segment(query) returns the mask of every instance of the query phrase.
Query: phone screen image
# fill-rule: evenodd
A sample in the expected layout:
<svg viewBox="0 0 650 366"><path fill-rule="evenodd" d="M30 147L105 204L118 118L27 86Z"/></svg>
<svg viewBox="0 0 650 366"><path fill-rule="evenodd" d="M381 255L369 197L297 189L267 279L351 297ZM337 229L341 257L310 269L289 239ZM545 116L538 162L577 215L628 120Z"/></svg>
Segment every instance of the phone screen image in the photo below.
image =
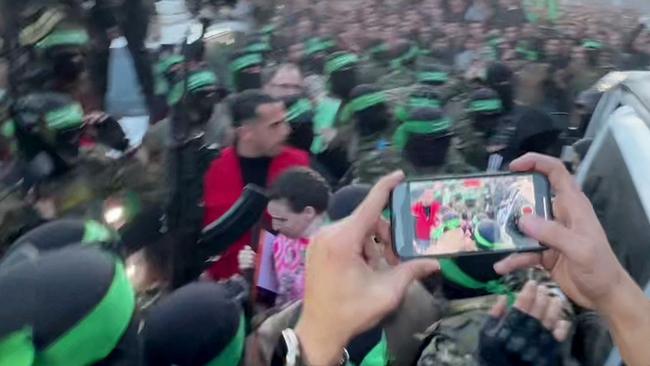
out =
<svg viewBox="0 0 650 366"><path fill-rule="evenodd" d="M524 215L547 216L547 209L543 206L546 199L540 201L540 192L536 192L536 175L501 175L497 176L457 178L407 182L393 192L393 219L394 241L398 253L401 257L450 256L491 252L524 251L538 250L543 248L538 241L525 236L518 230L518 219Z"/></svg>

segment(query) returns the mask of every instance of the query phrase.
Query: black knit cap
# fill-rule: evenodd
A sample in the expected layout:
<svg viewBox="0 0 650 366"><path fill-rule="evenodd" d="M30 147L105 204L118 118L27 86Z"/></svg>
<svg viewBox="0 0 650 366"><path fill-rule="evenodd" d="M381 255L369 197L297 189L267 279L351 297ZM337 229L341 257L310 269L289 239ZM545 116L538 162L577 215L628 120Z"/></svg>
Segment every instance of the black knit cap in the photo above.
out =
<svg viewBox="0 0 650 366"><path fill-rule="evenodd" d="M330 220L333 221L337 221L345 218L353 213L356 208L360 205L369 193L372 187L370 185L360 184L355 184L347 186L340 189L332 195L327 212Z"/></svg>
<svg viewBox="0 0 650 366"><path fill-rule="evenodd" d="M193 283L177 290L152 308L148 313L143 331L144 350L146 361L151 365L165 366L169 365L184 366L204 365L215 359L235 337L243 317L239 305L228 299L228 294L222 285L214 283Z"/></svg>

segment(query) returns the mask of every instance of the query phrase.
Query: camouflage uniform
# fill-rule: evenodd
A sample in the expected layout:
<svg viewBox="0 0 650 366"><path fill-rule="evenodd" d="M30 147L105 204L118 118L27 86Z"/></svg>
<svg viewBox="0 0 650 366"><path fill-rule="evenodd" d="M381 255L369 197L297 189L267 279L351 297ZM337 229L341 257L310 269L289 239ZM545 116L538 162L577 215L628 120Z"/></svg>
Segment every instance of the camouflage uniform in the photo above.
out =
<svg viewBox="0 0 650 366"><path fill-rule="evenodd" d="M385 175L403 167L403 161L400 153L393 149L390 137L384 133L361 138L359 142L358 147L352 168L354 180L354 183L374 184L380 178Z"/></svg>
<svg viewBox="0 0 650 366"><path fill-rule="evenodd" d="M439 166L417 167L410 164L405 164L403 168L407 176L434 176L445 175L468 174L477 173L478 171L476 168L468 164L464 159L461 153L454 147L450 145L444 164Z"/></svg>
<svg viewBox="0 0 650 366"><path fill-rule="evenodd" d="M440 321L436 322L423 333L418 336L426 345L418 361L418 366L478 366L480 363L476 356L478 352L480 332L488 318L490 310L497 300L497 295L486 296L450 301L447 312ZM517 272L504 278L505 283L508 287L519 291L528 280L534 280L550 289L551 293L563 300L564 310L563 319L571 321L575 320L572 306L569 301L561 292L558 287L550 278L547 271L539 269L531 269ZM561 365L575 365L570 356L569 347L572 339L568 338L563 345L562 360Z"/></svg>
<svg viewBox="0 0 650 366"><path fill-rule="evenodd" d="M461 152L467 162L480 170L486 170L490 156L489 148L499 146L504 149L510 146L516 128L512 122L507 118L501 118L495 132L492 136L488 136L485 132L478 130L473 126L473 119L466 113L463 117L456 121L453 128L455 133L454 144L457 149Z"/></svg>
<svg viewBox="0 0 650 366"><path fill-rule="evenodd" d="M378 80L374 83L384 90L407 87L411 86L417 82L416 76L414 72L406 68L402 67L395 70L389 73L378 79Z"/></svg>

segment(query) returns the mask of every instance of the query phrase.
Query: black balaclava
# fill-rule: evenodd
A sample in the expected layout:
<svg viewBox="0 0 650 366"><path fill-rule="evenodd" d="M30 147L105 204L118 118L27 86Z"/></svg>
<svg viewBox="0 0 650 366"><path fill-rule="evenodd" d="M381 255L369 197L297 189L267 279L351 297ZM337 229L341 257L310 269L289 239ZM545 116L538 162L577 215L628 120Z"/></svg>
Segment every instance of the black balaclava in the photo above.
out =
<svg viewBox="0 0 650 366"><path fill-rule="evenodd" d="M151 308L147 316L142 334L146 362L151 365L166 366L201 366L205 365L236 366L243 364L243 357L246 322L240 306L229 298L228 292L222 285L214 283L193 283L177 290Z"/></svg>
<svg viewBox="0 0 650 366"><path fill-rule="evenodd" d="M481 88L471 93L469 98L468 109L473 121L473 126L478 130L490 136L494 133L497 127L503 111L503 105L498 93L489 88Z"/></svg>
<svg viewBox="0 0 650 366"><path fill-rule="evenodd" d="M325 72L328 77L329 75L329 85L331 93L335 96L345 101L349 100L351 91L357 84L357 72L358 56L342 51L331 54L328 58L325 65Z"/></svg>
<svg viewBox="0 0 650 366"><path fill-rule="evenodd" d="M52 65L53 76L59 81L65 84L68 84L77 81L85 69L85 65L84 60L79 51L71 48L62 48L58 49L54 49L50 51L48 57L51 61Z"/></svg>
<svg viewBox="0 0 650 366"><path fill-rule="evenodd" d="M345 186L334 193L331 197L327 212L328 216L331 221L337 221L347 217L361 204L371 190L372 186L363 184L355 184L353 185Z"/></svg>
<svg viewBox="0 0 650 366"><path fill-rule="evenodd" d="M110 254L82 244L51 251L37 258L25 261L0 274L0 291L4 300L0 314L0 347L15 356L19 363L10 366L32 365L35 358L40 363L55 366L74 365L97 365L108 359L112 360L111 365L140 365L140 351L137 340L137 318L135 314L135 295L127 277L123 264Z"/></svg>
<svg viewBox="0 0 650 366"><path fill-rule="evenodd" d="M110 229L97 221L78 219L59 219L39 226L31 230L20 237L15 241L0 262L0 273L10 267L27 260L31 260L39 256L44 253L79 243L92 244L100 244L104 247L111 247L117 242L117 236Z"/></svg>
<svg viewBox="0 0 650 366"><path fill-rule="evenodd" d="M385 98L381 89L373 85L363 84L356 87L350 92L350 103L346 106L355 117L355 127L360 136L368 136L386 131L391 122L389 113Z"/></svg>
<svg viewBox="0 0 650 366"><path fill-rule="evenodd" d="M313 106L311 102L307 97L300 95L296 95L284 98L284 103L287 111L286 120L291 128L291 133L288 138L287 142L289 145L309 153L314 139L314 125L313 121L314 115Z"/></svg>
<svg viewBox="0 0 650 366"><path fill-rule="evenodd" d="M231 59L230 68L233 76L234 86L238 92L251 89L260 89L262 86L262 80L261 69L264 64L264 59L261 53L249 53L245 51L240 51L235 53Z"/></svg>
<svg viewBox="0 0 650 366"><path fill-rule="evenodd" d="M429 130L413 131L409 133L403 152L405 158L416 167L423 168L443 165L445 163L451 142L452 136L449 131L449 120L440 109L429 107L415 108L409 113L408 120L405 124L414 122L419 123L427 123L433 125L439 124L440 128L434 128Z"/></svg>
<svg viewBox="0 0 650 366"><path fill-rule="evenodd" d="M511 111L514 106L514 87L513 83L514 75L511 69L504 64L498 63L492 63L487 70L487 79L486 81L488 86L497 92L501 100L505 112Z"/></svg>

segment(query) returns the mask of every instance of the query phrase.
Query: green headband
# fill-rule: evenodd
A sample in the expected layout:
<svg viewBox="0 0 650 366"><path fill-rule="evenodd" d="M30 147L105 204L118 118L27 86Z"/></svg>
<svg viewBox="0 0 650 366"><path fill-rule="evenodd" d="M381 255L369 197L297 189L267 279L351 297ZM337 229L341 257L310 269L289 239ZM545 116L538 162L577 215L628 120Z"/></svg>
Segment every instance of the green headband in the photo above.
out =
<svg viewBox="0 0 650 366"><path fill-rule="evenodd" d="M587 40L583 43L582 47L586 49L593 50L599 50L603 48L603 46L601 42L593 40Z"/></svg>
<svg viewBox="0 0 650 366"><path fill-rule="evenodd" d="M114 236L112 231L105 226L98 222L93 220L89 220L85 222L85 226L84 235L82 239L82 243L88 243L107 242L111 240Z"/></svg>
<svg viewBox="0 0 650 366"><path fill-rule="evenodd" d="M39 49L47 49L55 47L64 46L81 46L86 45L89 41L89 36L85 30L59 30L51 33L42 40L36 43L35 47Z"/></svg>
<svg viewBox="0 0 650 366"><path fill-rule="evenodd" d="M32 366L35 356L35 348L32 339L32 331L30 327L26 327L11 334L0 340L0 366Z"/></svg>
<svg viewBox="0 0 650 366"><path fill-rule="evenodd" d="M269 35L275 32L276 28L277 28L276 25L270 24L265 26L260 30L260 31L265 34Z"/></svg>
<svg viewBox="0 0 650 366"><path fill-rule="evenodd" d="M519 46L514 50L518 53L523 55L526 60L531 61L536 61L540 58L538 52L530 50L522 46Z"/></svg>
<svg viewBox="0 0 650 366"><path fill-rule="evenodd" d="M351 54L344 54L326 62L325 66L325 70L326 74L330 75L334 72L338 71L350 66L357 64L359 60L358 56Z"/></svg>
<svg viewBox="0 0 650 366"><path fill-rule="evenodd" d="M230 342L216 358L206 364L205 366L236 366L240 363L244 348L245 338L245 320L243 314L240 316L238 328L234 338Z"/></svg>
<svg viewBox="0 0 650 366"><path fill-rule="evenodd" d="M268 52L272 50L269 44L265 42L258 42L248 45L245 49L245 51L249 53L259 53Z"/></svg>
<svg viewBox="0 0 650 366"><path fill-rule="evenodd" d="M480 248L485 249L495 249L496 247L496 243L491 242L482 236L477 226L474 230L474 236L477 244Z"/></svg>
<svg viewBox="0 0 650 366"><path fill-rule="evenodd" d="M388 45L386 43L382 43L380 44L370 48L367 52L370 54L374 54L383 52L387 52L389 49Z"/></svg>
<svg viewBox="0 0 650 366"><path fill-rule="evenodd" d="M411 46L408 51L404 54L395 59L394 59L390 62L390 66L394 68L397 68L402 66L404 62L410 61L412 60L419 55L419 51L418 47L414 46Z"/></svg>
<svg viewBox="0 0 650 366"><path fill-rule="evenodd" d="M351 100L345 107L341 113L341 121L349 121L353 114L364 110L369 108L386 102L386 98L383 92L377 92L373 93L362 95Z"/></svg>
<svg viewBox="0 0 650 366"><path fill-rule="evenodd" d="M330 40L323 40L319 38L312 38L306 42L305 47L305 54L309 56L322 51L325 51L334 47L335 43Z"/></svg>
<svg viewBox="0 0 650 366"><path fill-rule="evenodd" d="M441 226L436 229L434 233L434 237L436 240L440 239L445 232L450 230L454 230L460 228L462 224L461 220L457 218L455 218L448 221L444 222Z"/></svg>
<svg viewBox="0 0 650 366"><path fill-rule="evenodd" d="M507 295L510 304L514 304L515 297L514 293L500 280L494 280L483 283L466 274L452 259L438 259L443 277L449 281L468 289L477 290L484 290L492 294Z"/></svg>
<svg viewBox="0 0 650 366"><path fill-rule="evenodd" d="M174 66L181 63L185 60L183 56L179 55L172 55L168 57L167 57L159 62L157 65L157 71L162 74L166 73Z"/></svg>
<svg viewBox="0 0 650 366"><path fill-rule="evenodd" d="M408 106L414 108L434 108L438 109L441 108L442 104L440 100L420 97L411 97L408 102Z"/></svg>
<svg viewBox="0 0 650 366"><path fill-rule="evenodd" d="M14 122L12 119L5 121L2 125L0 134L5 137L8 138L13 138L15 135L15 126Z"/></svg>
<svg viewBox="0 0 650 366"><path fill-rule="evenodd" d="M247 54L236 59L231 62L229 67L232 72L237 72L252 66L257 66L262 64L263 60L262 56L258 53L254 53L252 54Z"/></svg>
<svg viewBox="0 0 650 366"><path fill-rule="evenodd" d="M53 130L64 130L78 128L83 125L83 118L84 114L81 105L78 103L73 103L68 105L46 113L45 116L45 120L48 127Z"/></svg>
<svg viewBox="0 0 650 366"><path fill-rule="evenodd" d="M497 99L488 99L486 100L477 100L470 102L469 109L472 112L500 112L503 107L501 100Z"/></svg>
<svg viewBox="0 0 650 366"><path fill-rule="evenodd" d="M201 71L190 75L187 81L187 91L191 93L208 87L215 87L218 81L216 74L210 71ZM172 89L168 97L168 102L171 106L177 104L183 97L186 85L184 81L180 81Z"/></svg>
<svg viewBox="0 0 650 366"><path fill-rule="evenodd" d="M312 111L313 110L311 102L307 98L303 98L294 103L287 111L286 118L287 122L291 123L304 114Z"/></svg>
<svg viewBox="0 0 650 366"><path fill-rule="evenodd" d="M414 134L423 135L444 132L448 131L451 125L451 120L447 118L442 118L434 121L407 121L400 125L393 136L393 140L395 147L399 150L403 150L408 140L409 134Z"/></svg>
<svg viewBox="0 0 650 366"><path fill-rule="evenodd" d="M114 277L111 285L104 297L88 315L55 341L52 345L36 355L35 366L89 365L103 359L111 353L120 340L130 324L135 308L135 297L134 292L127 277L122 263L118 261L115 265ZM87 344L89 339L96 339L102 343L94 343L90 348ZM102 336L99 340L96 334L97 329L102 329Z"/></svg>
<svg viewBox="0 0 650 366"><path fill-rule="evenodd" d="M448 73L442 72L421 72L417 73L417 80L420 82L430 82L445 83L447 82L449 78Z"/></svg>
<svg viewBox="0 0 650 366"><path fill-rule="evenodd" d="M382 335L380 340L368 353L363 359L359 366L384 366L388 365L389 361L389 353L387 339L384 331L382 331Z"/></svg>

